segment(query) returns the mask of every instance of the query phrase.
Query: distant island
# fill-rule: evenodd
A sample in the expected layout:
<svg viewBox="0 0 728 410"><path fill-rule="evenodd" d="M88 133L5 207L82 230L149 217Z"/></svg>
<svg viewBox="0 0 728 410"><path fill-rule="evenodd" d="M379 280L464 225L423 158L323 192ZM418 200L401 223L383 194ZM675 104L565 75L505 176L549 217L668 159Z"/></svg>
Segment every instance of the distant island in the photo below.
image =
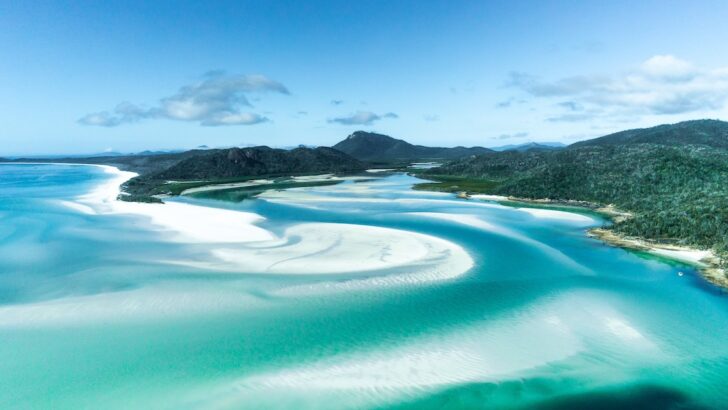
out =
<svg viewBox="0 0 728 410"><path fill-rule="evenodd" d="M359 131L353 133L332 147L362 161L367 161L373 163L391 163L413 161L436 160L448 160L461 158L466 156L483 154L493 151L483 147L464 147L460 146L451 148L437 147L428 147L420 145L414 145L400 139L396 139L386 135L369 132Z"/></svg>
<svg viewBox="0 0 728 410"><path fill-rule="evenodd" d="M496 151L520 151L543 150L557 150L566 147L566 145L562 143L554 142L526 142L528 143L516 144L512 144L495 147L490 147L491 150Z"/></svg>

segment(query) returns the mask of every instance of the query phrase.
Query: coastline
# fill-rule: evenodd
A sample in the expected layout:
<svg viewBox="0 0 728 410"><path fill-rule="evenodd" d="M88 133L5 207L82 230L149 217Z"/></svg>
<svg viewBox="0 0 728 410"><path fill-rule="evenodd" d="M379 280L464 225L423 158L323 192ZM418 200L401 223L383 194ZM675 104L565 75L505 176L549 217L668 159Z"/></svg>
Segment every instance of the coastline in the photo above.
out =
<svg viewBox="0 0 728 410"><path fill-rule="evenodd" d="M185 243L212 245L207 260L192 259L188 260L162 261L171 264L212 269L219 271L270 274L333 274L384 271L385 275L371 280L371 284L408 284L451 279L467 272L475 263L465 249L455 243L433 236L405 230L349 224L301 222L288 227L280 236L257 224L267 219L257 213L217 208L172 201L156 204L120 200L122 185L137 174L106 165L93 164L112 176L89 192L70 201L62 201L61 204L75 211L91 215L120 214L149 218L150 230L164 233L164 240ZM327 175L295 177L303 182L333 175ZM395 274L388 272L395 269L411 271Z"/></svg>
<svg viewBox="0 0 728 410"><path fill-rule="evenodd" d="M696 268L702 277L722 290L728 290L728 273L720 265L720 258L711 250L698 249L693 247L657 243L646 238L625 236L603 227L598 227L587 230L587 236L600 240L608 245L636 251L644 252L667 259L690 265ZM605 205L585 201L519 198L518 197L480 194L467 195L468 198L507 203L518 203L536 205L547 207L565 207L580 208L598 213L616 224L632 217L631 213L618 209L613 204Z"/></svg>
<svg viewBox="0 0 728 410"><path fill-rule="evenodd" d="M73 204L80 204L96 214L129 214L149 218L151 224L159 230L173 233L169 237L171 241L190 243L239 243L272 240L276 236L255 224L266 219L258 214L198 206L181 203L172 203L154 204L122 201L118 198L123 195L121 185L138 175L134 172L124 171L112 166L95 164L78 164L99 167L112 177L88 193L77 198L75 203L70 203L69 207L74 208Z"/></svg>
<svg viewBox="0 0 728 410"><path fill-rule="evenodd" d="M87 194L80 197L75 201L62 201L63 205L85 214L133 214L149 218L151 223L161 230L174 232L170 239L178 242L197 243L238 243L275 240L275 235L255 224L266 219L257 214L204 207L180 203L149 204L123 201L118 198L123 194L122 185L138 174L121 170L110 165L73 163L50 163L43 163L70 166L95 166L115 176ZM587 230L586 235L599 240L609 245L642 252L694 266L705 279L724 290L728 289L728 278L724 269L720 267L719 258L712 250L703 250L690 247L655 243L645 238L624 236L602 226ZM536 205L547 208L579 208L597 213L617 223L632 217L629 212L622 211L611 205L603 205L582 201L563 201L547 199L535 199L479 194L472 194L468 198L511 204ZM28 163L35 166L39 163Z"/></svg>
<svg viewBox="0 0 728 410"><path fill-rule="evenodd" d="M595 238L611 246L632 250L644 252L695 267L704 279L723 290L728 290L728 277L724 269L720 267L719 258L712 250L703 250L692 247L657 243L646 238L625 236L603 227L598 227L587 230L587 236ZM583 201L561 201L546 199L531 199L511 197L506 197L504 201L555 207L572 207L590 210L604 216L616 224L632 217L631 213L620 210L611 204L604 205Z"/></svg>
<svg viewBox="0 0 728 410"><path fill-rule="evenodd" d="M644 252L654 255L690 265L696 268L703 278L724 290L728 290L728 278L725 271L720 267L718 256L711 250L702 250L690 247L655 243L644 238L632 237L621 235L611 230L606 229L601 228L593 228L587 231L587 235L600 240L609 245L632 250Z"/></svg>
<svg viewBox="0 0 728 410"><path fill-rule="evenodd" d="M613 204L606 205L585 201L570 200L534 199L510 196L491 195L483 194L466 195L469 198L501 202L535 205L547 207L554 207L577 208L592 211L606 217L616 223L621 222L632 217L632 213L616 208Z"/></svg>

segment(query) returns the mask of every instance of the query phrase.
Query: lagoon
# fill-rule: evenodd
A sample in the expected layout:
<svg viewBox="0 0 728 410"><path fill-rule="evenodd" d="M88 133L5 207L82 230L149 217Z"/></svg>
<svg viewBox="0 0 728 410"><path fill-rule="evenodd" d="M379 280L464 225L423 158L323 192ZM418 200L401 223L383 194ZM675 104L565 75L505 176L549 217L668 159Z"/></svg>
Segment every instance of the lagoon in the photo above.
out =
<svg viewBox="0 0 728 410"><path fill-rule="evenodd" d="M411 190L421 180L396 172L369 173L337 183L268 191L237 203L209 190L167 200L167 204L120 204L108 199L108 188L117 185L124 175L101 167L62 165L0 165L0 407L5 408L481 408L579 408L596 400L611 406L650 408L720 408L728 398L728 296L702 279L690 266L610 247L584 234L586 229L605 223L598 215L505 206L489 200L464 200L449 194Z"/></svg>

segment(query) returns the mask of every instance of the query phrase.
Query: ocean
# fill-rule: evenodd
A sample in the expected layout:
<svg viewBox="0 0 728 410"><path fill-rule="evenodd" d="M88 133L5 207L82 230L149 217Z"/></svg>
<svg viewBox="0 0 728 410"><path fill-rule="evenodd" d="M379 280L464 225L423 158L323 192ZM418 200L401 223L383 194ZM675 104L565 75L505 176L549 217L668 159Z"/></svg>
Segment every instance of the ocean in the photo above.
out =
<svg viewBox="0 0 728 410"><path fill-rule="evenodd" d="M0 165L0 408L310 408L314 409L409 408L722 408L728 401L728 294L707 283L691 266L613 247L586 236L586 230L605 223L598 214L500 205L492 201L459 199L450 194L411 190L418 179L401 173L375 173L342 179L338 184L268 191L251 200L233 190L201 192L168 200L167 204L118 204L106 195L119 183L119 173L110 168L76 165Z"/></svg>

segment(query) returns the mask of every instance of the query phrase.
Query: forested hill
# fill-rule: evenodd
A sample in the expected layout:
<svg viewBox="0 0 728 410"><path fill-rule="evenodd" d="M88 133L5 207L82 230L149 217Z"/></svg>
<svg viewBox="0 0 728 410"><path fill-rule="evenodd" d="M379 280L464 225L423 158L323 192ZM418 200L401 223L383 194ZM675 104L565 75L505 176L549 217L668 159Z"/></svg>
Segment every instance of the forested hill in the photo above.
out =
<svg viewBox="0 0 728 410"><path fill-rule="evenodd" d="M220 179L247 176L277 175L311 173L339 173L361 171L367 167L359 161L344 153L328 147L308 148L302 147L289 150L275 149L264 146L246 148L235 148L219 150L209 150L193 157L187 158L164 170L150 175L150 178L179 180Z"/></svg>
<svg viewBox="0 0 728 410"><path fill-rule="evenodd" d="M123 198L128 200L153 201L153 195L170 193L170 181L176 181L173 185L188 182L194 182L200 184L229 181L238 181L258 177L273 177L325 173L351 173L363 171L367 168L365 164L342 152L326 147L310 148L302 147L290 150L275 149L264 146L257 147L207 150L179 161L167 168L131 179L125 186L125 190L130 196Z"/></svg>
<svg viewBox="0 0 728 410"><path fill-rule="evenodd" d="M491 153L450 162L439 168L428 171L431 176L464 177L468 182L479 181L483 192L527 198L547 198L557 200L576 200L615 205L634 214L634 218L615 224L613 228L621 233L656 240L714 248L724 254L728 249L728 150L726 146L728 123L717 121L692 121L640 130L632 130L572 145L559 151L514 152Z"/></svg>
<svg viewBox="0 0 728 410"><path fill-rule="evenodd" d="M696 120L674 124L662 125L645 129L638 129L623 131L598 138L574 143L570 147L602 145L621 145L626 144L649 143L664 145L685 145L690 144L711 146L717 148L728 148L728 122L713 120Z"/></svg>
<svg viewBox="0 0 728 410"><path fill-rule="evenodd" d="M405 160L446 159L451 159L491 152L489 148L479 147L454 147L450 148L438 147L429 147L411 144L403 140L380 134L361 131L356 131L345 139L336 144L333 148L348 154L360 160L378 162Z"/></svg>

